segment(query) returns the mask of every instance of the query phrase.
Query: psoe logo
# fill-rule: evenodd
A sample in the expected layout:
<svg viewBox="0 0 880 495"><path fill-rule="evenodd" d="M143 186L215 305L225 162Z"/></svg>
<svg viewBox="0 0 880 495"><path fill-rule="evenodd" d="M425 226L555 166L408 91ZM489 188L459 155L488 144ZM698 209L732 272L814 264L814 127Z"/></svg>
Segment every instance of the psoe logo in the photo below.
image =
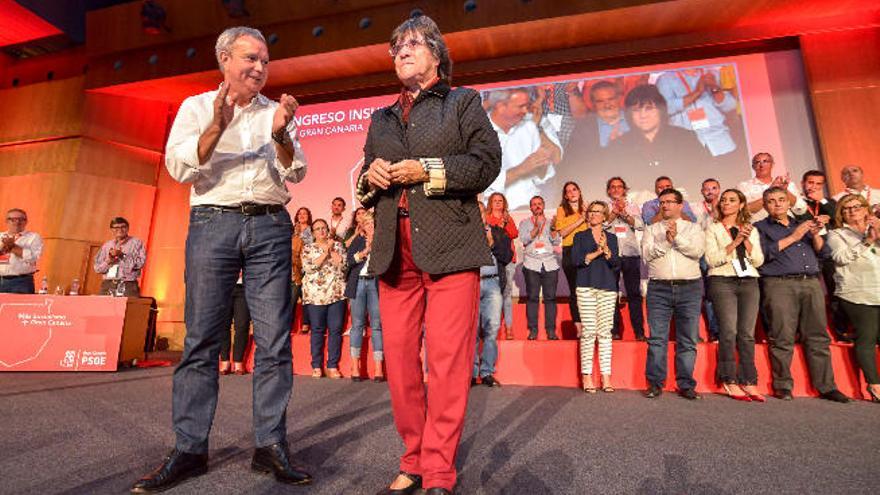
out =
<svg viewBox="0 0 880 495"><path fill-rule="evenodd" d="M70 368L74 367L76 360L76 350L69 350L65 351L64 358L60 362L60 366L64 368Z"/></svg>
<svg viewBox="0 0 880 495"><path fill-rule="evenodd" d="M107 365L107 355L106 351L82 351L79 358L79 367L86 367L90 366L101 367Z"/></svg>

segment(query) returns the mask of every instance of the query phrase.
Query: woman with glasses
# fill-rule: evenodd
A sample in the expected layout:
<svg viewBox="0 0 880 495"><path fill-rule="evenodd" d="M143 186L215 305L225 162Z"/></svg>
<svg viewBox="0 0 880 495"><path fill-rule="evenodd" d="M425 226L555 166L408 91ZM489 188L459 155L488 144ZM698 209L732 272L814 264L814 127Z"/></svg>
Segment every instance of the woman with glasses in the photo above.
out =
<svg viewBox="0 0 880 495"><path fill-rule="evenodd" d="M735 400L765 402L765 398L757 390L757 371L755 365L755 343L754 332L759 306L758 268L763 264L764 258L758 230L753 228L746 198L742 192L736 189L727 189L722 193L716 206L718 220L713 221L706 230L705 258L708 265L709 286L708 294L713 304L719 323L719 339L717 372L719 380L727 395Z"/></svg>
<svg viewBox="0 0 880 495"><path fill-rule="evenodd" d="M434 21L423 15L404 20L391 34L390 52L401 88L397 101L373 113L364 149L364 165L358 178L357 197L365 208L374 208L376 225L368 272L379 277L379 296L387 377L395 425L405 445L394 480L382 493L407 494L423 489L431 494L451 493L456 482L456 454L464 425L476 339L480 280L479 267L492 262L475 197L495 180L501 168L501 152L498 138L475 90L451 85L451 60L443 37ZM426 385L422 372L426 367L428 375ZM420 358L424 347L425 364Z"/></svg>
<svg viewBox="0 0 880 495"><path fill-rule="evenodd" d="M313 243L304 246L302 255L303 275L303 299L308 308L312 328L311 337L311 355L312 377L321 378L324 359L324 340L327 333L327 377L335 379L343 377L338 369L341 354L342 332L346 306L344 294L345 284L345 251L341 243L331 238L327 222L320 218L312 223Z"/></svg>
<svg viewBox="0 0 880 495"><path fill-rule="evenodd" d="M569 309L578 335L580 336L582 328L575 291L577 268L573 261L571 253L575 235L579 232L586 230L586 204L583 199L581 190L577 183L570 181L564 184L562 192L562 199L557 210L553 228L562 238L562 267L569 289Z"/></svg>
<svg viewBox="0 0 880 495"><path fill-rule="evenodd" d="M835 294L841 301L842 308L854 326L856 334L855 349L857 360L867 383L867 392L872 402L880 403L880 379L877 368L876 349L880 335L880 219L871 214L869 203L862 195L848 194L839 199L835 217L836 223L840 228L830 231L827 238L836 267L835 275L836 289Z"/></svg>
<svg viewBox="0 0 880 495"><path fill-rule="evenodd" d="M579 337L583 391L593 394L597 390L592 378L595 347L598 340L599 367L602 378L602 390L609 393L614 391L611 382L612 332L614 320L614 313L618 291L618 271L620 267L617 238L615 234L606 231L603 226L610 216L607 204L601 201L592 201L587 208L587 228L574 236L570 263L576 267L576 296L582 327Z"/></svg>

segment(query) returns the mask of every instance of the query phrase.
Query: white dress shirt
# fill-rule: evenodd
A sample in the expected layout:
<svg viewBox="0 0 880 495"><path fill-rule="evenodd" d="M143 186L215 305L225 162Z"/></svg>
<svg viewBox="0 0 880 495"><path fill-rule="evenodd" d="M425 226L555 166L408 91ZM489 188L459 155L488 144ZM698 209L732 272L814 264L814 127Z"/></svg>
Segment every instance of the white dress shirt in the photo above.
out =
<svg viewBox="0 0 880 495"><path fill-rule="evenodd" d="M673 243L669 243L666 237L666 221L660 221L646 227L642 242L642 257L648 268L649 278L657 280L687 280L700 279L702 276L699 264L700 257L704 254L705 246L705 234L698 224L678 218L676 222L677 232Z"/></svg>
<svg viewBox="0 0 880 495"><path fill-rule="evenodd" d="M640 257L640 242L646 225L641 217L641 207L636 203L628 200L624 209L626 214L634 218L634 222L632 226L619 216L609 223L609 229L617 236L619 255L622 257Z"/></svg>
<svg viewBox="0 0 880 495"><path fill-rule="evenodd" d="M502 152L502 165L500 173L495 180L484 193L485 198L494 192L499 192L504 194L508 202L509 209L514 210L524 207L528 207L530 199L541 192L541 186L555 176L555 168L551 163L543 177L532 176L517 181L506 186L506 172L519 165L530 155L539 149L541 145L541 140L539 128L532 119L531 115L527 115L518 123L505 132L492 121L492 125L498 136ZM546 136L557 146L562 149L558 138L547 125L542 128Z"/></svg>
<svg viewBox="0 0 880 495"><path fill-rule="evenodd" d="M835 295L854 304L880 305L880 242L876 242L870 247L863 245L864 235L847 226L829 231L827 239L835 265L834 279L836 284Z"/></svg>
<svg viewBox="0 0 880 495"><path fill-rule="evenodd" d="M880 205L880 189L872 188L866 185L862 190L851 189L847 187L842 191L834 195L833 199L839 202L842 197L847 194L856 194L860 195L866 199L870 206Z"/></svg>
<svg viewBox="0 0 880 495"><path fill-rule="evenodd" d="M706 202L705 200L699 201L691 202L691 210L696 214L696 223L699 224L702 229L705 230L710 226L715 219L714 216L714 207Z"/></svg>
<svg viewBox="0 0 880 495"><path fill-rule="evenodd" d="M0 258L0 276L14 276L31 274L36 271L36 264L43 250L43 242L39 234L29 231L24 231L18 235L15 241L15 245L23 249L21 258L14 253L10 252ZM5 232L1 234L4 237L14 236L11 233Z"/></svg>
<svg viewBox="0 0 880 495"><path fill-rule="evenodd" d="M771 183L766 184L754 177L750 179L739 183L737 187L746 197L748 203L762 198L764 191L770 188ZM763 208L751 214L751 221L753 224L768 217L768 213ZM795 198L799 197L800 192L798 188L793 182L789 182L787 189Z"/></svg>
<svg viewBox="0 0 880 495"><path fill-rule="evenodd" d="M341 218L337 220L338 219L333 218L332 212L328 213L326 217L328 222L331 233L335 235L338 240L345 240L345 235L349 229L352 221L352 216L343 211Z"/></svg>
<svg viewBox="0 0 880 495"><path fill-rule="evenodd" d="M706 240L705 251L705 258L709 267L708 276L738 277L732 263L737 257L736 249L727 254L726 248L733 240L725 226L720 222L713 221L704 232ZM746 251L746 257L750 265L743 275L750 277L760 277L757 268L763 264L764 257L760 242L760 235L757 228L753 228L748 237L752 247L751 251Z"/></svg>
<svg viewBox="0 0 880 495"><path fill-rule="evenodd" d="M272 138L272 123L275 111L279 104L259 94L245 107L234 106L234 117L222 134L212 154L204 164L199 164L198 143L200 136L212 123L214 112L213 105L218 91L211 91L187 98L182 104L171 129L166 148L165 163L170 175L179 182L192 183L190 205L217 205L232 206L244 203L271 204L285 204L291 199L283 181L300 182L306 175L306 164L293 119L286 129L293 142L294 155L291 167L285 168L277 156L275 144Z"/></svg>

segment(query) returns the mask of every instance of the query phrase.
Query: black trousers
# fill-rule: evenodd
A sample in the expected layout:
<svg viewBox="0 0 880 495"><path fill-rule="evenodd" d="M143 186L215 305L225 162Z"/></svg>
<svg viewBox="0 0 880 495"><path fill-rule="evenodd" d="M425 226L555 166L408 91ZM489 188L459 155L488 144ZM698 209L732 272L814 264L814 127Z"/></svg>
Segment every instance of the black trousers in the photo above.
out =
<svg viewBox="0 0 880 495"><path fill-rule="evenodd" d="M562 250L562 257L561 264L569 289L569 307L572 319L573 322L577 323L581 322L577 301L576 292L576 277L577 269L571 260L571 256L572 246L564 246Z"/></svg>
<svg viewBox="0 0 880 495"><path fill-rule="evenodd" d="M629 320L636 338L642 338L646 335L644 329L643 298L641 292L641 259L637 256L625 256L621 258L621 264L620 275L622 275L627 297L627 303L629 310ZM615 337L621 337L623 332L623 323L620 309L621 305L615 305L614 325L612 333Z"/></svg>
<svg viewBox="0 0 880 495"><path fill-rule="evenodd" d="M878 374L876 350L880 337L880 306L874 305L857 304L841 299L840 303L842 310L846 312L855 329L856 337L854 346L858 364L864 374L867 384L880 384L880 378Z"/></svg>
<svg viewBox="0 0 880 495"><path fill-rule="evenodd" d="M559 270L545 271L542 267L541 271L533 271L523 267L523 273L526 287L527 297L526 309L528 328L531 335L538 335L538 318L540 297L543 291L545 315L545 330L548 337L556 337L556 313L557 309L556 294Z"/></svg>
<svg viewBox="0 0 880 495"><path fill-rule="evenodd" d="M234 340L232 361L241 363L243 361L248 341L251 318L245 295L243 284L236 284L232 293L232 300L230 319L234 329ZM221 340L220 359L224 361L228 361L232 334L227 331L222 333Z"/></svg>

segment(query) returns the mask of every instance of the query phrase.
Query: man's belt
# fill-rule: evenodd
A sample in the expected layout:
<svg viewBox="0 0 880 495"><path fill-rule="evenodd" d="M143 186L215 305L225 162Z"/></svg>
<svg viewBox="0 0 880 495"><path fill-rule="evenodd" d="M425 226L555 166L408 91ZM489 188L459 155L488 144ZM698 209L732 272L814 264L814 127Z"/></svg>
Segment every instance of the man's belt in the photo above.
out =
<svg viewBox="0 0 880 495"><path fill-rule="evenodd" d="M492 274L490 275L481 275L480 278L483 279L489 279L498 278L498 274Z"/></svg>
<svg viewBox="0 0 880 495"><path fill-rule="evenodd" d="M818 274L807 274L793 274L773 276L766 276L763 278L784 279L791 279L798 280L813 279L818 278Z"/></svg>
<svg viewBox="0 0 880 495"><path fill-rule="evenodd" d="M663 285L672 286L678 286L687 285L703 281L698 277L697 279L650 279L649 282Z"/></svg>
<svg viewBox="0 0 880 495"><path fill-rule="evenodd" d="M246 216L259 216L261 215L277 213L284 210L284 206L277 204L267 204L243 203L239 205L197 205L197 207L207 208L240 213Z"/></svg>
<svg viewBox="0 0 880 495"><path fill-rule="evenodd" d="M33 278L34 274L35 273L28 273L30 274L12 275L0 275L0 280L12 280L28 278Z"/></svg>

